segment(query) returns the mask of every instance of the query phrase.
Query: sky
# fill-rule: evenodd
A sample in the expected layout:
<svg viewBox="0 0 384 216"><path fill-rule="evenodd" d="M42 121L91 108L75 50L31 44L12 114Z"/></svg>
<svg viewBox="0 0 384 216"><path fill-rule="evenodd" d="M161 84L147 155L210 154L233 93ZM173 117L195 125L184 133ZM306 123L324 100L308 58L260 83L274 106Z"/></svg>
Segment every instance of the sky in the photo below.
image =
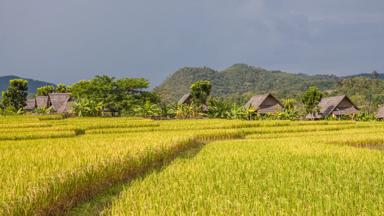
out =
<svg viewBox="0 0 384 216"><path fill-rule="evenodd" d="M0 75L15 75L59 83L72 83L82 79L89 79L95 75L105 74L117 77L145 77L155 86L178 69L185 66L206 66L219 70L225 69L235 63L244 63L268 69L299 73L346 75L360 73L368 73L376 70L384 74L384 0L378 0L142 0L0 0Z"/></svg>

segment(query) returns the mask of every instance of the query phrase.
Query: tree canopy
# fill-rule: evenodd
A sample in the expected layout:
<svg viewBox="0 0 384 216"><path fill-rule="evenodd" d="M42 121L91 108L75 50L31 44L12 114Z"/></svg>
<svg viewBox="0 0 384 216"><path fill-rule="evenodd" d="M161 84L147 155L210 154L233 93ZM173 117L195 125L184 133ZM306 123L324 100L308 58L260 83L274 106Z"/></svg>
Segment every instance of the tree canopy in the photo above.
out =
<svg viewBox="0 0 384 216"><path fill-rule="evenodd" d="M2 92L2 103L4 107L11 108L18 110L22 109L26 104L26 102L28 94L28 82L27 80L19 79L13 79L15 80L10 80L10 82L9 86L7 90Z"/></svg>
<svg viewBox="0 0 384 216"><path fill-rule="evenodd" d="M324 95L316 86L312 86L308 88L308 89L302 96L302 103L304 104L305 110L307 114L314 114L320 111L318 105Z"/></svg>
<svg viewBox="0 0 384 216"><path fill-rule="evenodd" d="M44 86L37 88L37 96L48 96L49 94L54 92L55 91L55 87L51 85L48 85Z"/></svg>
<svg viewBox="0 0 384 216"><path fill-rule="evenodd" d="M83 80L78 82L74 84L70 87L72 95L77 98L87 99L93 101L97 104L101 104L104 108L113 113L117 112L119 114L123 111L131 110L134 106L138 104L143 103L147 100L153 101L157 98L152 94L143 90L149 86L148 81L142 78L125 78L119 79L103 75L105 76L97 76L90 80Z"/></svg>
<svg viewBox="0 0 384 216"><path fill-rule="evenodd" d="M195 104L200 105L206 104L209 96L211 92L212 86L209 80L200 80L198 81L197 81L191 85L191 89L190 91L192 98L192 100Z"/></svg>

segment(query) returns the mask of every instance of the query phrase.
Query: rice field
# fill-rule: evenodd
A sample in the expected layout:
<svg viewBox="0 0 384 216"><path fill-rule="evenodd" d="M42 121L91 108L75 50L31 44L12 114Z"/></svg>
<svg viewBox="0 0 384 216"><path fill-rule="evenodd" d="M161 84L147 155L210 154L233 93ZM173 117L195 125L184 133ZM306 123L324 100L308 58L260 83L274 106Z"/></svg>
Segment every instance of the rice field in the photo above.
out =
<svg viewBox="0 0 384 216"><path fill-rule="evenodd" d="M19 117L0 117L0 215L277 215L357 215L382 215L384 211L384 122L325 121L247 121L225 120L180 120L158 121L134 118L72 118L21 116Z"/></svg>

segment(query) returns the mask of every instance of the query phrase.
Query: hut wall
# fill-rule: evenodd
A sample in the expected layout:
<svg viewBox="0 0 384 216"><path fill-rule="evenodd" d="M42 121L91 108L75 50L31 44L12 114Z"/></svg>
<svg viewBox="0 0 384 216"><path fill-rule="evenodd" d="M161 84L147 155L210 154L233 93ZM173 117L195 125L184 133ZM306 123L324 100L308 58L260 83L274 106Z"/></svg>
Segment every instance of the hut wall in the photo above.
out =
<svg viewBox="0 0 384 216"><path fill-rule="evenodd" d="M273 113L279 111L280 111L282 110L282 106L281 108L280 104L277 103L271 106L265 106L263 105L259 107L261 108L257 111L260 113Z"/></svg>

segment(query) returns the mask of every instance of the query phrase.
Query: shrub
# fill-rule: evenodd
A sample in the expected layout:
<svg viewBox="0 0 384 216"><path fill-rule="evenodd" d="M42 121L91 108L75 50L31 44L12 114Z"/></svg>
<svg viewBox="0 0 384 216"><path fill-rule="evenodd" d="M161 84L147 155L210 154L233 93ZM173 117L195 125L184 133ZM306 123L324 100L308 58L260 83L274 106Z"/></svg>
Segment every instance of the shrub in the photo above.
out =
<svg viewBox="0 0 384 216"><path fill-rule="evenodd" d="M75 114L76 115L80 117L101 116L101 115L103 111L103 106L100 102L98 103L92 100L87 99L83 98L85 99L81 99L76 102L73 107L73 111Z"/></svg>

